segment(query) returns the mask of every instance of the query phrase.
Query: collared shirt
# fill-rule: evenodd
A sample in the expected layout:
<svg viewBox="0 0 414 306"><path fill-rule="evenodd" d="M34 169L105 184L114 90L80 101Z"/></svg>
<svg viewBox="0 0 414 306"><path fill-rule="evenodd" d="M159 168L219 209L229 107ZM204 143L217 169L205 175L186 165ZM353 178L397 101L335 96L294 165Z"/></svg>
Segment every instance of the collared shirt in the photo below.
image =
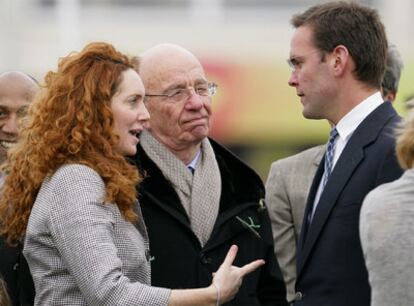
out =
<svg viewBox="0 0 414 306"><path fill-rule="evenodd" d="M378 91L367 98L360 103L356 106L349 112L337 123L336 128L338 132L338 136L335 141L334 144L335 149L333 159L332 172L335 166L347 143L351 137L353 133L364 119L380 105L384 102L380 92ZM313 217L323 189L322 183L326 174L324 173L320 181L319 185L314 201L313 206L312 217Z"/></svg>
<svg viewBox="0 0 414 306"><path fill-rule="evenodd" d="M195 171L197 163L200 157L201 153L201 149L199 149L196 155L192 161L188 164L185 166L188 168L193 172Z"/></svg>

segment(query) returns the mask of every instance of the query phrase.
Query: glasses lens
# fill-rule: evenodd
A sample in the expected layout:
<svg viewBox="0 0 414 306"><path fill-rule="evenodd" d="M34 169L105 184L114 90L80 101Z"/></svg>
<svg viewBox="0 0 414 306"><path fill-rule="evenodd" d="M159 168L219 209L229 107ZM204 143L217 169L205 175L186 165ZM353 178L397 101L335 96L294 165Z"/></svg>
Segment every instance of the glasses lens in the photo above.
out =
<svg viewBox="0 0 414 306"><path fill-rule="evenodd" d="M208 92L209 96L213 96L217 91L217 89L218 85L214 83L209 83L208 86Z"/></svg>

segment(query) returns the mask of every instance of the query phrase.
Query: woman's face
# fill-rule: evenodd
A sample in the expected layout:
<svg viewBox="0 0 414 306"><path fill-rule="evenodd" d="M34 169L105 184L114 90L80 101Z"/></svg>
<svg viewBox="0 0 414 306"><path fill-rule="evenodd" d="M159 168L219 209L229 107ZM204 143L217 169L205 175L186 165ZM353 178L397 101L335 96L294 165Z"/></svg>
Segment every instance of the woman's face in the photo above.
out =
<svg viewBox="0 0 414 306"><path fill-rule="evenodd" d="M112 97L110 107L112 111L114 120L114 132L119 136L119 140L114 149L119 153L125 156L130 156L136 154L136 147L139 141L139 135L142 130L146 128L150 117L143 101L145 94L144 86L140 77L132 68L124 71L121 75L122 80L114 96Z"/></svg>

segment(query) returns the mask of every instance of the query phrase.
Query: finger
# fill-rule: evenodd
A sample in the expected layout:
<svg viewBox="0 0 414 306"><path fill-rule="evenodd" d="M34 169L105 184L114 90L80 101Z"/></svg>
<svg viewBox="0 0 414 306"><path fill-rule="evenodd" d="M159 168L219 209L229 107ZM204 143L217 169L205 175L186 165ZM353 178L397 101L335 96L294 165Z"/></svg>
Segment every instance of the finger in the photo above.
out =
<svg viewBox="0 0 414 306"><path fill-rule="evenodd" d="M222 264L224 266L231 266L236 256L238 251L238 247L236 245L232 245L229 250Z"/></svg>
<svg viewBox="0 0 414 306"><path fill-rule="evenodd" d="M261 266L264 265L265 261L261 259L254 261L248 264L247 264L240 268L241 272L241 276L243 276L252 272Z"/></svg>

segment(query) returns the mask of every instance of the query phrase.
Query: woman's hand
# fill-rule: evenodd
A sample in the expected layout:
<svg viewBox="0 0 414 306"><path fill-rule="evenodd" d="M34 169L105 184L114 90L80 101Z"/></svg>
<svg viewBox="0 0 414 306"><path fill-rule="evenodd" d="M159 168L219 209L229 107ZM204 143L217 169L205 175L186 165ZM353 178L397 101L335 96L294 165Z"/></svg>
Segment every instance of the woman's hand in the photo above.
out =
<svg viewBox="0 0 414 306"><path fill-rule="evenodd" d="M234 298L240 287L242 283L244 276L252 272L265 263L265 261L261 259L252 262L241 267L237 267L232 265L238 251L238 247L236 245L232 245L227 254L226 257L216 273L213 274L213 280L211 286L215 287L217 291L217 296L218 300L216 305L220 305Z"/></svg>

